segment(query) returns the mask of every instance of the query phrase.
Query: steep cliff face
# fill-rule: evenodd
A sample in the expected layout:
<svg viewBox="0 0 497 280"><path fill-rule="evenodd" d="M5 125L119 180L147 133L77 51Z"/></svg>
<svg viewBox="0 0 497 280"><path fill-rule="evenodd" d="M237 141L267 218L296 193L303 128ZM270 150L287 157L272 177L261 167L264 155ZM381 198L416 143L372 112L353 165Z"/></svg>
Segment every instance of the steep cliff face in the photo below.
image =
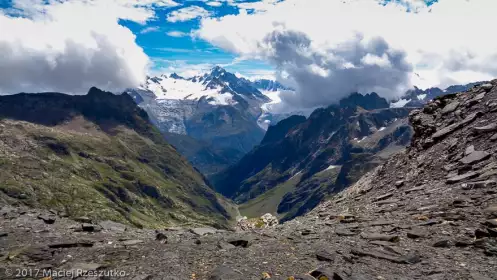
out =
<svg viewBox="0 0 497 280"><path fill-rule="evenodd" d="M158 130L153 126L144 110L140 109L129 95L115 95L92 88L86 96L73 96L56 93L22 94L0 97L0 202L11 204L18 203L66 212L70 217L87 216L97 219L110 219L142 226L153 226L204 223L226 227L230 216L220 203L216 195L208 186L203 176L198 172L166 142Z"/></svg>
<svg viewBox="0 0 497 280"><path fill-rule="evenodd" d="M259 215L258 208L277 213L285 220L301 215L315 206L331 193L336 193L356 180L364 173L383 161L389 154L397 151L409 143L411 131L406 121L409 110L404 108L390 109L386 101L375 94L364 95L354 94L337 105L314 111L308 119L298 116L293 116L269 128L261 144L241 159L238 163L211 178L216 190L240 203L246 203L240 207L242 214ZM268 208L260 206L267 204L275 205ZM370 109L366 111L361 105Z"/></svg>

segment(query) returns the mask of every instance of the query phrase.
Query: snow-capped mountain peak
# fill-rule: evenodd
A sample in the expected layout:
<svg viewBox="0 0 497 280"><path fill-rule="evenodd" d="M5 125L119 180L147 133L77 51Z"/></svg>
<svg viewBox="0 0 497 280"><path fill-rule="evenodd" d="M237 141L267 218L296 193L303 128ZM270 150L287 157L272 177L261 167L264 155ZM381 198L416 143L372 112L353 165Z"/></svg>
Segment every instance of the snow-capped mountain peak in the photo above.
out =
<svg viewBox="0 0 497 280"><path fill-rule="evenodd" d="M257 100L261 102L268 102L271 100L260 91L249 81L243 78L239 78L235 75L218 66L216 66L209 72L202 75L186 78L175 73L168 75L163 75L156 77L147 77L147 81L141 88L152 91L157 97L157 99L182 100L197 100L205 99L210 105L233 105L240 102L244 102L239 98Z"/></svg>

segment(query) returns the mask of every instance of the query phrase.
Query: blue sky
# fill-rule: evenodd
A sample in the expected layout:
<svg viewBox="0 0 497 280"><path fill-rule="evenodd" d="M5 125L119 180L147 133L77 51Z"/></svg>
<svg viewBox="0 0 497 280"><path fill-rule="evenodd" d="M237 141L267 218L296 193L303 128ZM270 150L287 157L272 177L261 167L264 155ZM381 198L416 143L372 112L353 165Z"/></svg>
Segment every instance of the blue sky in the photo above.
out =
<svg viewBox="0 0 497 280"><path fill-rule="evenodd" d="M168 71L168 67L183 69L190 67L210 67L210 65L220 65L233 72L248 76L262 75L268 72L272 71L272 67L263 61L259 60L245 60L241 61L237 60L237 55L220 49L201 39L190 36L191 32L199 28L201 17L197 17L189 20L173 22L167 21L168 13L189 7L200 7L206 10L214 17L222 17L226 15L235 15L239 13L239 9L225 2L219 2L222 6L216 7L208 5L206 1L181 1L174 1L181 5L174 7L155 7L156 18L147 22L145 25L130 21L121 21L122 25L130 29L137 37L137 42L143 49L153 62L155 72ZM248 1L237 1L237 3L250 3L259 2L256 0ZM169 33L177 36L167 35Z"/></svg>

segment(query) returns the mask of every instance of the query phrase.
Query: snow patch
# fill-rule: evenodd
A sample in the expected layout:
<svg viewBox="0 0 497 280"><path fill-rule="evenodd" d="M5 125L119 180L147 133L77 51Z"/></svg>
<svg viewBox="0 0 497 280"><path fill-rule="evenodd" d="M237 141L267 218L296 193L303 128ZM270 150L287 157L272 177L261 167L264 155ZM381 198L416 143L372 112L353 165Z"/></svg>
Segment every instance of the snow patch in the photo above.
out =
<svg viewBox="0 0 497 280"><path fill-rule="evenodd" d="M401 99L395 102L391 102L390 104L390 108L401 108L405 106L405 105L411 101L411 99Z"/></svg>
<svg viewBox="0 0 497 280"><path fill-rule="evenodd" d="M289 180L291 180L303 172L301 171L298 172L292 176Z"/></svg>
<svg viewBox="0 0 497 280"><path fill-rule="evenodd" d="M331 165L324 170L331 170L335 169L339 167L338 165Z"/></svg>
<svg viewBox="0 0 497 280"><path fill-rule="evenodd" d="M421 101L425 99L427 95L428 94L421 94L417 96L418 100L422 100Z"/></svg>

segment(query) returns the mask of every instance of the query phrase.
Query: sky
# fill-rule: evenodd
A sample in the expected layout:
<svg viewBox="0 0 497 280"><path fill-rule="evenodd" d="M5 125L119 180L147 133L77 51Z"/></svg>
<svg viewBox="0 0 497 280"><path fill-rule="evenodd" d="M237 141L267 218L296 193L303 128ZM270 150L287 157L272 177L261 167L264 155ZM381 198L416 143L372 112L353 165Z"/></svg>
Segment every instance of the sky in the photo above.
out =
<svg viewBox="0 0 497 280"><path fill-rule="evenodd" d="M0 57L0 93L59 91L70 93L82 93L92 86L113 90L138 86L147 75L176 72L182 75L190 76L206 71L214 65L219 65L241 76L274 78L297 89L296 93L285 97L286 103L308 107L333 102L351 92L377 92L386 98L395 98L413 86L424 88L435 86L444 87L451 85L491 79L497 77L497 40L493 39L491 28L497 24L493 11L497 10L497 1L491 0L213 0L0 0L0 53L5 54Z"/></svg>

